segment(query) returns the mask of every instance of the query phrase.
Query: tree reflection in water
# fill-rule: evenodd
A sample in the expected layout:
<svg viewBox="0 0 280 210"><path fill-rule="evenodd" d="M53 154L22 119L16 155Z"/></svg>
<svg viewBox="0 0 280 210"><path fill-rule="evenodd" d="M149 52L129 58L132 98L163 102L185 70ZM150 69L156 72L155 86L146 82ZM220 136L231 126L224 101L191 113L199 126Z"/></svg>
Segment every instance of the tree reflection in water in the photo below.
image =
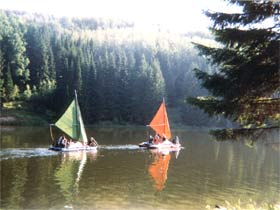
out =
<svg viewBox="0 0 280 210"><path fill-rule="evenodd" d="M215 137L215 140L220 141L241 141L247 146L253 149L256 145L256 141L264 144L270 147L275 150L280 151L280 131L279 127L272 127L270 128L255 128L247 129L243 128L239 129L230 129L214 130L210 131L210 134Z"/></svg>

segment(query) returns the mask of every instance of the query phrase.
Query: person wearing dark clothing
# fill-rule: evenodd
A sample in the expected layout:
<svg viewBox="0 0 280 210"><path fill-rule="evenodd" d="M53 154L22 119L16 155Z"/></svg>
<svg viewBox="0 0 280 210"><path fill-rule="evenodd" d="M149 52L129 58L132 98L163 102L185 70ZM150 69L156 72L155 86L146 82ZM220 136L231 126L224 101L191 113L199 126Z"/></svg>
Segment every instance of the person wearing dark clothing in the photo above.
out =
<svg viewBox="0 0 280 210"><path fill-rule="evenodd" d="M153 142L153 138L150 134L148 141L150 144Z"/></svg>

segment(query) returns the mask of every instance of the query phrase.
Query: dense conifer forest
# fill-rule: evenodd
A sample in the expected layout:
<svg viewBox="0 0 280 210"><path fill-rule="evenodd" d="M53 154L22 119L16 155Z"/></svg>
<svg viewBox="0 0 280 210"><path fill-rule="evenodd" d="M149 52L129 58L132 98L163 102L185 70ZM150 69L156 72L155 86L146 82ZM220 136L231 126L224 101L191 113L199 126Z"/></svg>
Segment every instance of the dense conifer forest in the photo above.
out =
<svg viewBox="0 0 280 210"><path fill-rule="evenodd" d="M55 120L68 105L74 95L74 90L78 91L78 96L85 122L90 124L102 121L118 123L147 124L164 97L167 102L172 120L179 124L198 125L207 125L213 123L203 112L186 104L186 97L202 95L207 93L200 85L193 73L193 68L202 68L212 72L204 57L198 55L191 42L195 39L206 42L210 41L210 35L196 33L181 35L176 35L168 32L154 31L145 33L137 31L133 23L118 20L86 18L56 18L52 16L11 11L0 11L0 62L1 78L0 82L1 100L1 106L8 102L18 101L25 102L34 111L50 115Z"/></svg>

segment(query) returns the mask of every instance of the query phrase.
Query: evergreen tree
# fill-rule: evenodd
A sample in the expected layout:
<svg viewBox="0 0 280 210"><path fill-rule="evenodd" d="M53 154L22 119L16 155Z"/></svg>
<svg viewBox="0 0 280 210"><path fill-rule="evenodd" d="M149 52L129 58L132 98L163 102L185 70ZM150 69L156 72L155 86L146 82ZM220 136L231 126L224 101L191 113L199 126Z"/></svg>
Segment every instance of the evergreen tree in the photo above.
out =
<svg viewBox="0 0 280 210"><path fill-rule="evenodd" d="M148 74L149 83L147 87L147 93L145 107L146 105L146 110L147 114L145 119L145 123L149 123L151 119L151 117L155 112L165 95L165 82L164 78L162 74L162 70L161 70L159 61L156 59L154 59L150 67L149 76Z"/></svg>
<svg viewBox="0 0 280 210"><path fill-rule="evenodd" d="M243 13L230 14L214 12L206 12L206 14L214 23L211 29L215 37L216 41L220 42L220 47L215 48L197 44L201 54L209 58L212 65L218 65L218 71L212 74L196 69L196 76L202 81L202 85L209 90L210 95L206 97L190 98L189 102L194 105L198 106L211 115L220 114L230 117L244 125L254 124L255 125L261 125L269 118L279 119L279 108L280 102L279 98L274 98L275 95L279 94L280 81L279 60L279 54L280 24L279 20L280 4L276 1L246 1L228 0L229 3L238 5L243 9ZM269 19L272 23L271 27L261 23Z"/></svg>
<svg viewBox="0 0 280 210"><path fill-rule="evenodd" d="M5 81L4 85L5 89L5 99L6 101L13 100L12 97L14 85L12 77L10 65L8 64L7 72L6 73L6 77L4 81Z"/></svg>
<svg viewBox="0 0 280 210"><path fill-rule="evenodd" d="M128 121L129 117L130 114L128 110L129 108L129 100L128 95L129 91L128 80L129 82L128 64L128 60L126 55L124 51L119 51L118 60L119 60L118 67L119 76L117 86L117 98L116 96L117 104L119 105L117 109L118 110L117 117L119 120L120 121Z"/></svg>
<svg viewBox="0 0 280 210"><path fill-rule="evenodd" d="M27 67L29 60L26 55L26 43L23 36L24 31L22 30L24 29L21 24L17 17L13 15L8 16L2 11L0 11L0 40L1 52L4 59L3 69L4 73L8 71L8 66L9 66L11 73L12 80L14 84L18 85L21 90L25 89L25 85L29 79L29 71ZM8 81L3 81L6 82Z"/></svg>
<svg viewBox="0 0 280 210"><path fill-rule="evenodd" d="M1 50L1 46L0 48L0 106L1 108L3 103L4 97L4 91L5 93L4 88L4 60L3 55Z"/></svg>
<svg viewBox="0 0 280 210"><path fill-rule="evenodd" d="M99 112L96 112L96 104L98 103L97 98L97 90L96 71L96 65L93 58L92 58L89 65L90 65L86 80L85 80L87 85L86 86L86 97L85 105L86 109L86 118L84 118L88 120L88 122L93 123L97 121Z"/></svg>
<svg viewBox="0 0 280 210"><path fill-rule="evenodd" d="M132 92L133 92L132 96L132 100L133 122L142 123L144 123L145 109L146 100L148 83L149 83L147 75L148 71L149 64L147 62L146 58L144 54L138 54L139 58L136 58L136 64L134 72L132 72Z"/></svg>
<svg viewBox="0 0 280 210"><path fill-rule="evenodd" d="M82 86L82 73L81 64L81 60L80 56L78 56L73 69L72 68L74 75L73 74L73 79L72 81L74 82L73 87L73 89L77 91L79 93L80 93Z"/></svg>
<svg viewBox="0 0 280 210"><path fill-rule="evenodd" d="M49 91L54 88L52 84L54 83L55 78L54 59L52 49L50 42L51 36L50 38L49 29L45 26L38 26L34 24L29 26L27 32L25 36L27 41L27 54L31 61L28 66L30 70L31 85L37 87L41 95L43 95Z"/></svg>

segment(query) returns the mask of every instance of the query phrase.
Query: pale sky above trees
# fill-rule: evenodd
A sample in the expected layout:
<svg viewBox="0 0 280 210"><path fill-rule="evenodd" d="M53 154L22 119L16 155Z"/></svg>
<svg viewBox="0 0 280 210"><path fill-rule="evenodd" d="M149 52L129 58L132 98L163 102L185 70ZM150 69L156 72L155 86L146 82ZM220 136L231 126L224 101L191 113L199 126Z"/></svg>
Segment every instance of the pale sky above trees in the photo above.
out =
<svg viewBox="0 0 280 210"><path fill-rule="evenodd" d="M6 9L50 14L58 16L96 17L115 18L133 21L136 25L145 29L153 27L157 27L175 32L202 31L207 31L210 22L202 13L203 10L208 10L226 12L238 11L238 8L234 8L222 0L0 0L0 9Z"/></svg>

